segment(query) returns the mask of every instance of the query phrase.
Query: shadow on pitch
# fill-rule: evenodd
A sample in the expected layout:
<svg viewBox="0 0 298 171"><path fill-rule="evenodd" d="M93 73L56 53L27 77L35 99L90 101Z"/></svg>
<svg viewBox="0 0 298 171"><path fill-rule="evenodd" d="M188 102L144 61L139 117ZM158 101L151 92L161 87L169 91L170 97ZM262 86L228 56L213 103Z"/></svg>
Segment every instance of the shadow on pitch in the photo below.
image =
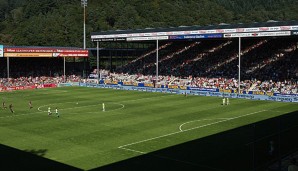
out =
<svg viewBox="0 0 298 171"><path fill-rule="evenodd" d="M265 166L277 160L286 154L289 154L293 149L298 150L297 136L298 128L298 111L284 115L269 119L206 137L177 145L136 157L121 161L108 165L92 169L92 171L134 171L173 170L186 171L190 170L201 171L248 171L252 170L259 171L267 170ZM47 149L31 149L23 151L0 144L0 170L9 171L21 170L66 171L80 170L80 169L41 157L47 153ZM270 142L274 142L274 149L272 153L270 151Z"/></svg>
<svg viewBox="0 0 298 171"><path fill-rule="evenodd" d="M42 157L46 154L47 150L48 149L41 149L37 150L34 149L30 150L25 150L23 151L28 152Z"/></svg>
<svg viewBox="0 0 298 171"><path fill-rule="evenodd" d="M0 144L0 170L5 171L17 171L21 170L40 171L77 171L82 170L77 168L61 163L48 159L41 157L46 154L47 150L48 149L32 149L23 151L4 145Z"/></svg>
<svg viewBox="0 0 298 171"><path fill-rule="evenodd" d="M249 171L253 170L257 171L266 170L270 162L276 161L284 155L289 153L294 149L298 149L297 137L298 127L298 111L277 117L269 119L213 135L174 146L122 161L94 169L91 171L127 171L140 170L144 171L163 170L179 171L183 170L210 171ZM274 142L274 149L272 153L270 151L271 149L270 142Z"/></svg>

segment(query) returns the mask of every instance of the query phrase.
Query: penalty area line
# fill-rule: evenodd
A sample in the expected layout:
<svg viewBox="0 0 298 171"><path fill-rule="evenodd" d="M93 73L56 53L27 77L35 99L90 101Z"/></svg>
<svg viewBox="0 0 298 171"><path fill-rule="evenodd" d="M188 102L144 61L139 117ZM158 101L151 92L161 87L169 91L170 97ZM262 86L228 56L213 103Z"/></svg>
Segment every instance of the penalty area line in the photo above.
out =
<svg viewBox="0 0 298 171"><path fill-rule="evenodd" d="M196 127L195 127L181 131L179 131L163 135L147 139L131 143L120 146L118 148L130 151L132 151L143 154L146 154L147 152L140 151L131 149L132 148L126 148L129 146L145 142L161 138L177 134L182 133L193 130L209 126L224 122L229 121L240 118L247 116L253 115L259 113L267 111L268 110L262 110L260 111L254 112L243 115L238 116L219 121L210 123L208 124L203 125Z"/></svg>
<svg viewBox="0 0 298 171"><path fill-rule="evenodd" d="M207 119L195 120L187 122L184 123L179 126L179 130L181 131L185 131L182 129L183 126L189 123L201 121L210 120L227 120L232 118L215 118L213 119Z"/></svg>

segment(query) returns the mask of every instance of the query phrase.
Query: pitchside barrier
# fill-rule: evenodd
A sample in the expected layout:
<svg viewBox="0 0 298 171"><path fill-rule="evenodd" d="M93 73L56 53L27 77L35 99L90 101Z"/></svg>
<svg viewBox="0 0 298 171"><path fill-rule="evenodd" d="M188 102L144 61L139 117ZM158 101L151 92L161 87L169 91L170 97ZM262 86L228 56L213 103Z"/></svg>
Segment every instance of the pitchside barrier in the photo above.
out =
<svg viewBox="0 0 298 171"><path fill-rule="evenodd" d="M8 87L0 86L0 92L10 91L21 90L34 89L49 88L53 88L57 87L57 84L54 84L50 83L48 84L41 84L26 86L10 86Z"/></svg>
<svg viewBox="0 0 298 171"><path fill-rule="evenodd" d="M146 87L144 83L140 83L142 84L136 86L134 85L126 85L122 83L124 82L118 82L118 84L104 84L102 81L101 84L91 83L80 83L76 82L78 83L63 83L58 85L58 87L73 86L91 87L102 88L108 88L126 90L144 91L149 92L161 92L166 93L183 94L187 94L205 96L227 97L228 98L239 98L255 100L266 100L284 102L294 102L298 103L298 94L284 94L267 92L255 91L242 91L239 93L235 90L225 90L213 88L201 88L181 86L161 86L157 88L150 87Z"/></svg>

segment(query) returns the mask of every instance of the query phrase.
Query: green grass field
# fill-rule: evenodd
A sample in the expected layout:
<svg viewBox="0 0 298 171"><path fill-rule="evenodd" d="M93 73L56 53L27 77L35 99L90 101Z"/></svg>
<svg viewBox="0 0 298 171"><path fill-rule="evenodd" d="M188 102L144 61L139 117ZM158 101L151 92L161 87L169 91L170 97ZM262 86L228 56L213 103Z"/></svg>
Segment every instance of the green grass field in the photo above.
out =
<svg viewBox="0 0 298 171"><path fill-rule="evenodd" d="M0 109L0 144L36 154L49 159L85 170L101 167L110 164L191 141L212 135L245 125L295 111L298 111L298 103L287 103L264 101L256 101L241 99L230 99L230 106L221 106L222 99L217 97L187 96L172 94L131 91L77 87L63 87L63 88L28 90L0 93L1 101L5 101L7 108L12 102L15 113L11 113L8 109ZM57 106L61 117L56 117L54 110ZM53 114L48 116L47 107L51 107ZM28 101L32 101L33 109L29 109ZM105 103L105 112L102 111L102 103Z"/></svg>

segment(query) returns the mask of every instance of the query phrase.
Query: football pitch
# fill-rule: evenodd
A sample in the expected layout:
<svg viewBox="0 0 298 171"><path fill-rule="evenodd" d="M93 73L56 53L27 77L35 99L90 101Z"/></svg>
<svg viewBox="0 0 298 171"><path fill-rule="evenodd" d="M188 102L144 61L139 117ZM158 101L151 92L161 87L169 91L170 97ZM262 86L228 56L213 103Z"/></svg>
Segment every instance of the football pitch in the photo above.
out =
<svg viewBox="0 0 298 171"><path fill-rule="evenodd" d="M31 153L35 155L84 170L88 170L101 167L125 160L144 155L196 140L270 118L293 112L298 111L298 103L288 103L265 101L257 101L242 99L230 99L230 105L221 106L222 98L218 97L187 96L174 94L133 91L79 87L60 87L62 88L28 90L0 93L1 103L5 100L7 109L0 109L0 144ZM220 170L220 166L214 166L204 163L194 163L185 156L178 159L172 154L163 155L161 154L154 157L165 158L191 165L195 164L213 170ZM11 103L15 113L11 113L8 107ZM55 110L57 106L60 117L56 117ZM33 108L29 109L28 101L32 101ZM48 116L48 107L50 107L52 114ZM242 140L245 145L251 142ZM105 103L105 112L101 105ZM196 149L200 152L204 149Z"/></svg>

